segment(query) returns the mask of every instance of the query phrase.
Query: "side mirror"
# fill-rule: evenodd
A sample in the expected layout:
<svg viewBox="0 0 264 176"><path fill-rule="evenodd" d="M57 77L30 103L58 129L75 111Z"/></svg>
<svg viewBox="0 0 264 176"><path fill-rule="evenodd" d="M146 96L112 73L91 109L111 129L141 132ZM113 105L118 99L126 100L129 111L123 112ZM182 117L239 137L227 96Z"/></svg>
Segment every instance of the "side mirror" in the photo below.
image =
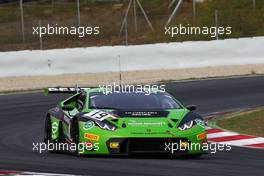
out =
<svg viewBox="0 0 264 176"><path fill-rule="evenodd" d="M69 111L71 111L75 108L73 106L69 105L64 105L63 107L62 105L62 110Z"/></svg>
<svg viewBox="0 0 264 176"><path fill-rule="evenodd" d="M195 111L197 108L197 106L195 105L187 105L186 108L191 111Z"/></svg>

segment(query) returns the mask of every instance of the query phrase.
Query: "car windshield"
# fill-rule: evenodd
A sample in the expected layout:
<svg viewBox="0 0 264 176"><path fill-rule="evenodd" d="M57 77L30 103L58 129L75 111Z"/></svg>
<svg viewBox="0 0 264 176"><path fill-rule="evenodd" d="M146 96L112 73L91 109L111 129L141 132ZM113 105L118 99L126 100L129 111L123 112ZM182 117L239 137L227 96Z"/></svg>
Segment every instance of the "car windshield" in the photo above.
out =
<svg viewBox="0 0 264 176"><path fill-rule="evenodd" d="M90 96L90 108L93 109L126 109L147 110L156 109L160 110L169 109L177 109L182 107L169 95L165 93L153 93L149 94L139 93L112 93L107 95L102 93L92 93Z"/></svg>

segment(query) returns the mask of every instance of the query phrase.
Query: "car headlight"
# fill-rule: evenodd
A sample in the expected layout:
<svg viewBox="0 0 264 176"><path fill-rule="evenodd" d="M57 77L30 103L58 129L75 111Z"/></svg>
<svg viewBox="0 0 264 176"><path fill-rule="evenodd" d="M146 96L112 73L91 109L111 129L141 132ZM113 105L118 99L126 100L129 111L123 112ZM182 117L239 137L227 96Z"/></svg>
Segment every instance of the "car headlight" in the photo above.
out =
<svg viewBox="0 0 264 176"><path fill-rule="evenodd" d="M183 124L184 125L179 126L178 129L182 130L182 131L190 129L195 125L195 122L192 120L188 122Z"/></svg>
<svg viewBox="0 0 264 176"><path fill-rule="evenodd" d="M205 124L203 120L196 118L198 119L191 120L179 126L178 129L183 130L181 131L187 130L192 128L193 126L198 125L204 128L205 126Z"/></svg>

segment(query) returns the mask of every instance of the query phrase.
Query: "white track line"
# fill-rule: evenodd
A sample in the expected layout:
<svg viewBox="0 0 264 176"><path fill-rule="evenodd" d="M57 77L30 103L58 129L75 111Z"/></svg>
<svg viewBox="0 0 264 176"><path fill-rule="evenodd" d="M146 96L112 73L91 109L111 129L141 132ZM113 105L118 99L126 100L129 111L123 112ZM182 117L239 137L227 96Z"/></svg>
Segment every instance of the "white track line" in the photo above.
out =
<svg viewBox="0 0 264 176"><path fill-rule="evenodd" d="M232 145L237 146L242 146L255 144L264 143L264 138L259 137L257 138L247 139L235 140L231 141L221 142L220 143Z"/></svg>
<svg viewBox="0 0 264 176"><path fill-rule="evenodd" d="M219 132L215 133L207 134L207 139L211 140L210 139L212 138L223 137L231 136L240 135L238 133L230 132Z"/></svg>
<svg viewBox="0 0 264 176"><path fill-rule="evenodd" d="M63 174L49 173L45 173L31 172L22 172L14 175L19 176L31 175L38 176L74 176L76 175L68 174Z"/></svg>

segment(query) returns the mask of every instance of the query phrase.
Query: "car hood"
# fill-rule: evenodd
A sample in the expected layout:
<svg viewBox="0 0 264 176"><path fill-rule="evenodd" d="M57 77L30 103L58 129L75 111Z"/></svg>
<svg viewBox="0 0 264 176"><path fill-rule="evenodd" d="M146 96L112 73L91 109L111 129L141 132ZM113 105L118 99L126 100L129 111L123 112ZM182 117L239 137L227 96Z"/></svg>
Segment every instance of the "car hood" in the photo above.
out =
<svg viewBox="0 0 264 176"><path fill-rule="evenodd" d="M181 120L188 112L188 110L184 109L176 109L178 110L159 111L153 112L155 111L143 111L145 112L139 111L141 112L135 111L128 111L120 113L119 115L121 114L123 115L119 116L115 119L109 119L107 120L114 124L120 129L124 129L132 131L146 131L144 130L153 131L163 131L169 128L172 128L178 125ZM127 116L123 114L128 114ZM151 116L148 114L152 114ZM144 114L143 116L141 115Z"/></svg>

